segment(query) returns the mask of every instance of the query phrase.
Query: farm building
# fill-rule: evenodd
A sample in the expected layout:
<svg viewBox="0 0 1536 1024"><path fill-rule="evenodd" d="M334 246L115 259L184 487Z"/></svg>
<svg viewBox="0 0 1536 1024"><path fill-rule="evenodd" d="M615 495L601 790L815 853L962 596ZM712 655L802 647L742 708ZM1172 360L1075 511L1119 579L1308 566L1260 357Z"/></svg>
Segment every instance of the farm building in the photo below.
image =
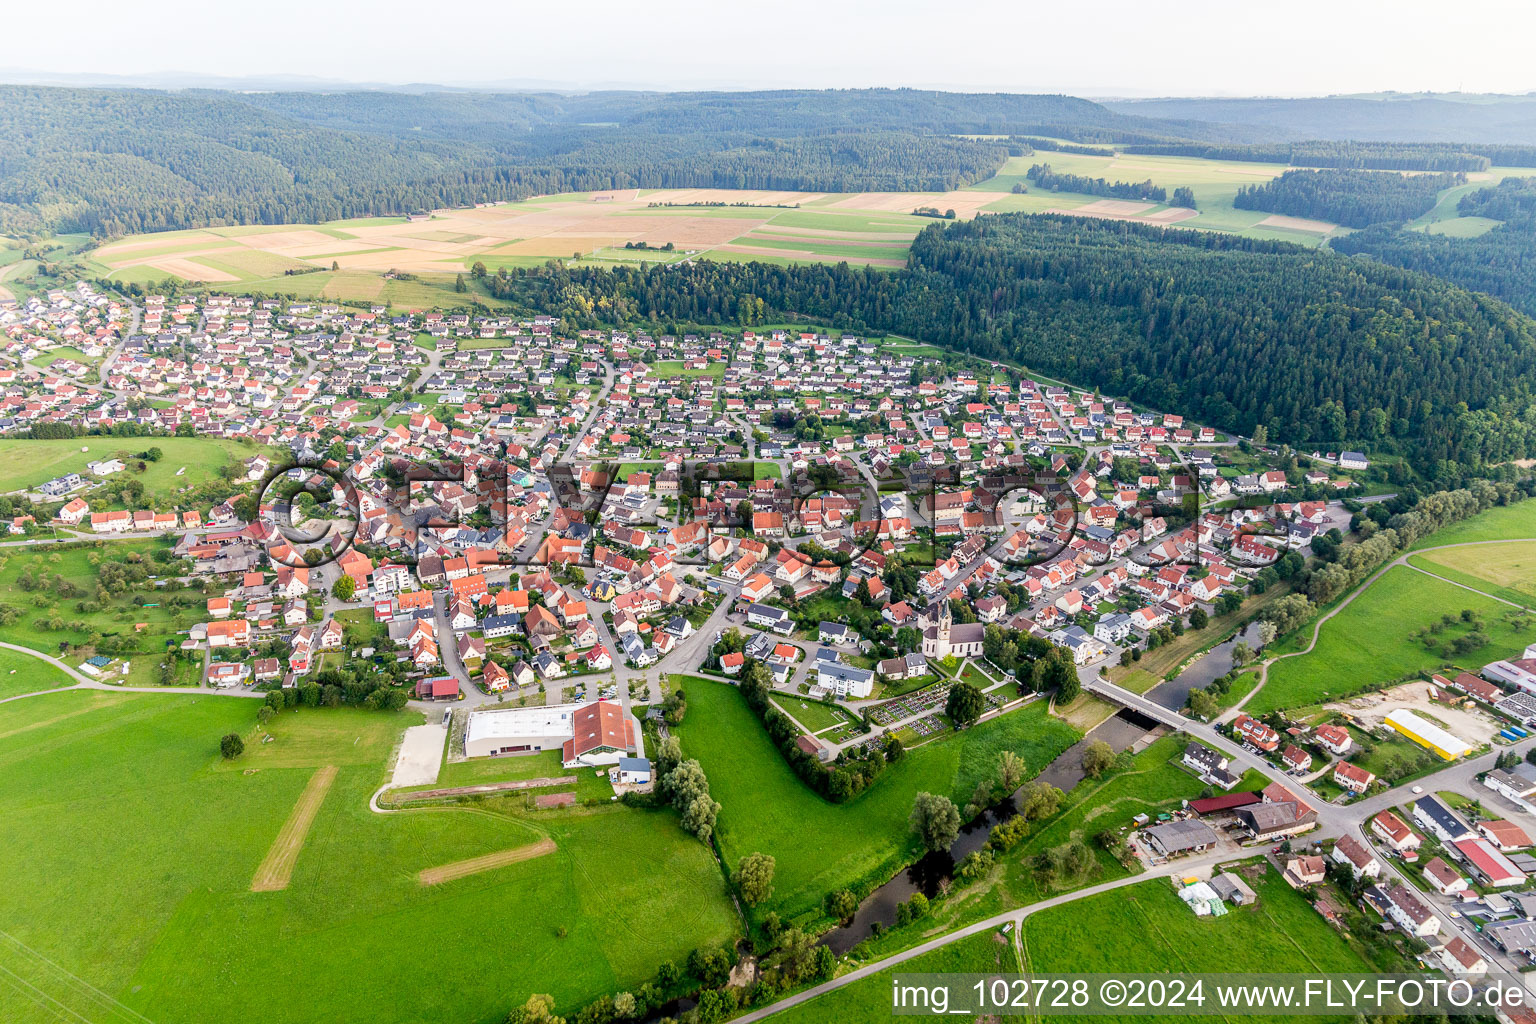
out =
<svg viewBox="0 0 1536 1024"><path fill-rule="evenodd" d="M1165 856L1171 856L1179 853L1204 851L1217 841L1219 835L1207 824L1191 819L1158 824L1145 830L1146 839L1154 849Z"/></svg>
<svg viewBox="0 0 1536 1024"><path fill-rule="evenodd" d="M1386 714L1385 721L1393 729L1448 761L1458 759L1472 749L1468 744L1409 710L1399 709Z"/></svg>

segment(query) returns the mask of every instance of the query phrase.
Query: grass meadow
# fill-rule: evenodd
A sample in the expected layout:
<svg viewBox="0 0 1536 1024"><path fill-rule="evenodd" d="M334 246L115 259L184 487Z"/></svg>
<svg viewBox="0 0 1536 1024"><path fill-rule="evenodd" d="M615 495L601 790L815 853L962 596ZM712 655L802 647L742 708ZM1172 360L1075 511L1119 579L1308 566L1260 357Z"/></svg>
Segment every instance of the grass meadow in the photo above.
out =
<svg viewBox="0 0 1536 1024"><path fill-rule="evenodd" d="M1514 603L1536 608L1536 540L1448 548L1415 555L1410 558L1410 563L1465 585Z"/></svg>
<svg viewBox="0 0 1536 1024"><path fill-rule="evenodd" d="M964 938L769 1017L773 1024L826 1024L834 1021L840 1024L885 1024L892 1019L892 978L896 975L951 973L1013 975L1019 973L1018 958L1012 942L994 930Z"/></svg>
<svg viewBox="0 0 1536 1024"><path fill-rule="evenodd" d="M73 685L78 681L55 666L31 655L0 648L0 700L19 695Z"/></svg>
<svg viewBox="0 0 1536 1024"><path fill-rule="evenodd" d="M269 726L274 741L262 744L254 725L257 702L240 698L75 692L0 704L0 841L13 853L9 884L0 891L0 964L86 1019L115 1020L127 1016L113 1001L160 1024L217 1020L309 1021L452 1020L493 1024L534 991L551 992L560 1010L571 1013L591 998L640 984L663 958L681 959L695 946L730 942L738 929L721 874L707 848L680 830L674 814L612 807L524 815L513 800L376 815L366 807L402 729L421 718L348 709L307 709L278 716ZM338 769L283 891L251 892L252 877L314 772L328 764ZM550 854L428 888L416 881L420 870L533 843L547 836L557 847ZM59 1018L8 987L0 992L0 1019L26 1024ZM234 763L219 759L218 738L229 730L245 734L247 752Z"/></svg>
<svg viewBox="0 0 1536 1024"><path fill-rule="evenodd" d="M219 478L220 467L233 460L241 460L257 453L258 449L235 440L207 437L170 437L134 438L84 437L72 439L0 439L0 491L27 490L55 477L72 472L86 475L86 463L119 456L126 464L133 453L159 446L164 455L160 461L148 463L144 473L135 473L130 470L100 479L106 482L126 477L143 482L147 498L172 500L177 491Z"/></svg>
<svg viewBox="0 0 1536 1024"><path fill-rule="evenodd" d="M1019 753L1032 773L1040 770L1078 737L1069 726L1048 716L1043 701L917 749L886 770L873 786L846 804L831 804L813 792L792 772L735 686L695 677L684 677L690 707L687 719L678 730L685 756L698 758L710 779L712 796L722 804L716 835L728 866L755 851L775 856L777 865L773 897L757 908L758 914L776 910L782 917L819 916L822 897L836 889L884 881L918 852L908 825L913 799L920 790L947 795L963 806L978 782L994 773L997 756L1005 749Z"/></svg>
<svg viewBox="0 0 1536 1024"><path fill-rule="evenodd" d="M1536 638L1536 631L1512 629L1504 617L1509 606L1402 565L1390 569L1339 613L1322 625L1315 648L1309 653L1276 661L1269 667L1267 682L1244 708L1255 716L1280 708L1299 708L1355 694L1366 684L1436 669L1446 661L1473 672L1488 662L1515 655ZM1459 615L1461 609L1472 609L1483 619L1491 644L1463 655L1431 652L1411 634L1440 620L1443 614ZM1446 629L1440 639L1454 639L1469 630L1460 622ZM1304 647L1313 627L1303 627L1289 643Z"/></svg>
<svg viewBox="0 0 1536 1024"><path fill-rule="evenodd" d="M1415 551L1455 544L1522 539L1536 539L1536 501L1526 500L1510 505L1495 507L1438 531L1411 546L1410 550Z"/></svg>
<svg viewBox="0 0 1536 1024"><path fill-rule="evenodd" d="M1045 910L1026 918L1021 935L1026 969L1033 972L1158 974L1179 972L1330 973L1369 973L1372 969L1350 944L1318 915L1303 896L1285 884L1273 867L1260 863L1261 877L1249 880L1259 899L1248 907L1231 907L1223 917L1196 917L1178 897L1169 881L1160 878ZM1135 1018L1142 1021L1219 1020L1225 1015L1185 1012ZM1066 1016L1053 1018L1064 1022L1104 1019ZM1281 1020L1286 1018L1244 1017L1248 1020Z"/></svg>

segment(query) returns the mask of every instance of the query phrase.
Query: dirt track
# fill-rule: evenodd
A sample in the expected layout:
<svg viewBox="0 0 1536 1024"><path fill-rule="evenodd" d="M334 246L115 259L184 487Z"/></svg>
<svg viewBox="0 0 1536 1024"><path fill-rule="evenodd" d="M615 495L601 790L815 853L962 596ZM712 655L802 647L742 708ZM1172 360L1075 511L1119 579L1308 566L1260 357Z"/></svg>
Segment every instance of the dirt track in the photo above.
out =
<svg viewBox="0 0 1536 1024"><path fill-rule="evenodd" d="M325 766L316 771L309 781L291 813L253 878L250 890L255 892L278 891L287 888L298 855L304 844L309 829L337 773L336 766Z"/></svg>
<svg viewBox="0 0 1536 1024"><path fill-rule="evenodd" d="M557 845L547 837L535 843L459 861L421 871L418 877L421 886L434 885L456 880L471 875L552 853Z"/></svg>
<svg viewBox="0 0 1536 1024"><path fill-rule="evenodd" d="M417 801L447 797L463 796L565 785L573 785L578 781L574 775L560 777L540 778L420 791L400 794L395 802L401 804Z"/></svg>

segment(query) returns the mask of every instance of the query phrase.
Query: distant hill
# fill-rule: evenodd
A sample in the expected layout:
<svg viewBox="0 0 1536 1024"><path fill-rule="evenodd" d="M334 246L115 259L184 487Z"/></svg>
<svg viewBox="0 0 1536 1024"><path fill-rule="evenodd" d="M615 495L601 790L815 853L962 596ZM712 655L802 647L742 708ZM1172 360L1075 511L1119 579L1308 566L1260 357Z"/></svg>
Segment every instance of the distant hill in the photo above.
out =
<svg viewBox="0 0 1536 1024"><path fill-rule="evenodd" d="M1461 142L1536 145L1536 95L1436 94L1384 94L1361 96L1338 96L1319 98L1174 98L1104 102L1103 106L1118 113L1175 122L1201 122L1211 125L1241 125L1288 140L1316 139L1409 142Z"/></svg>
<svg viewBox="0 0 1536 1024"><path fill-rule="evenodd" d="M1177 123L1118 113L1086 100L1056 95L965 94L899 89L709 93L595 92L586 94L350 91L231 92L0 86L0 233L37 234L63 230L105 235L233 223L284 223L391 214L560 192L647 187L759 188L828 191L946 191L995 174L1011 149L1004 141L959 136L1049 135L1078 140L1245 142L1248 136L1198 122Z"/></svg>

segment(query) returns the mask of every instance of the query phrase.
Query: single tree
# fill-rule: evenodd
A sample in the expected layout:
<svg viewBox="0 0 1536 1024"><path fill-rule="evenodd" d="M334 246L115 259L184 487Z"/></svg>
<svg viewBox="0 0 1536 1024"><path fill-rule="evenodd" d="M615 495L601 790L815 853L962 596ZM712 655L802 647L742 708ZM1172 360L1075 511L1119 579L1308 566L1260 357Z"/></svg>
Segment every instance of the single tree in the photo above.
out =
<svg viewBox="0 0 1536 1024"><path fill-rule="evenodd" d="M1114 751L1107 742L1100 740L1092 741L1084 750L1082 757L1082 766L1086 775L1091 778L1098 778L1114 764Z"/></svg>
<svg viewBox="0 0 1536 1024"><path fill-rule="evenodd" d="M1023 783L1026 769L1023 761L1016 752L1004 750L999 756L997 778L999 790L1003 793L1010 794L1019 788Z"/></svg>
<svg viewBox="0 0 1536 1024"><path fill-rule="evenodd" d="M226 759L233 759L243 754L244 746L242 738L236 733L224 734L220 742L221 755Z"/></svg>
<svg viewBox="0 0 1536 1024"><path fill-rule="evenodd" d="M946 713L957 728L964 728L976 722L985 708L985 698L979 689L972 684L960 681L951 687L946 702Z"/></svg>
<svg viewBox="0 0 1536 1024"><path fill-rule="evenodd" d="M917 832L924 848L930 851L943 850L950 846L958 835L961 824L960 814L953 802L946 797L921 791L916 797L909 821L912 830Z"/></svg>
<svg viewBox="0 0 1536 1024"><path fill-rule="evenodd" d="M772 895L772 884L775 868L775 858L756 851L742 858L738 866L734 880L743 901L749 906L756 906Z"/></svg>
<svg viewBox="0 0 1536 1024"><path fill-rule="evenodd" d="M356 590L356 583L355 578L349 575L343 574L337 578L332 587L332 593L338 600L349 602L354 598Z"/></svg>

